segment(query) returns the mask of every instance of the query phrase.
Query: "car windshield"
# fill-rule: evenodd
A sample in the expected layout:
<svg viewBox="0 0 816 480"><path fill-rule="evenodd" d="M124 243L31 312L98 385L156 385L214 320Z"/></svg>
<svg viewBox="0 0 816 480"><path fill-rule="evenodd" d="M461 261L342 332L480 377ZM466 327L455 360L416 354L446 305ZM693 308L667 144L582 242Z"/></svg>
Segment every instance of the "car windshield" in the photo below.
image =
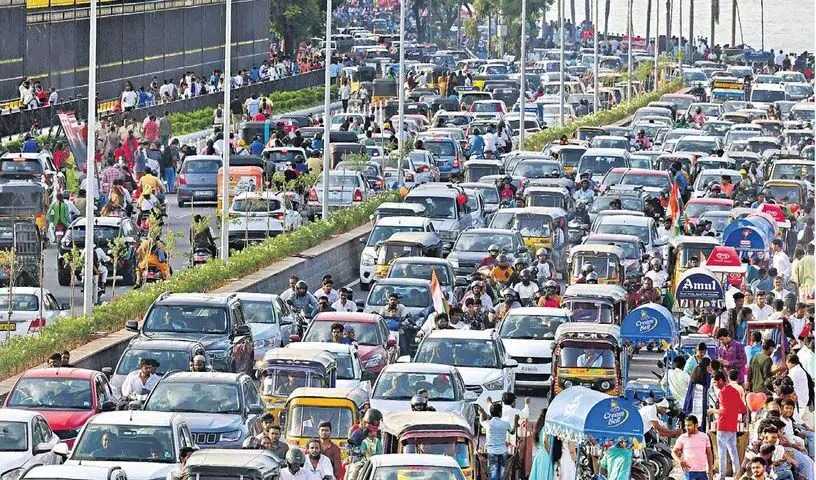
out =
<svg viewBox="0 0 816 480"><path fill-rule="evenodd" d="M288 437L307 438L317 438L319 433L319 425L323 422L330 422L332 427L332 432L347 432L351 429L353 421L353 416L350 408L343 406L327 407L295 405L290 408L291 410L287 419L287 430L286 434ZM339 437L339 434L334 434L335 439Z"/></svg>
<svg viewBox="0 0 816 480"><path fill-rule="evenodd" d="M379 243L391 237L394 233L401 232L421 232L423 231L422 227L393 226L376 225L372 231L366 244L367 246L374 247Z"/></svg>
<svg viewBox="0 0 816 480"><path fill-rule="evenodd" d="M221 162L214 160L191 160L184 163L183 172L189 174L216 174L221 166Z"/></svg>
<svg viewBox="0 0 816 480"><path fill-rule="evenodd" d="M273 368L271 372L267 371L261 383L261 391L263 395L289 396L296 388L305 387L312 387L325 388L329 387L327 378L313 371L298 370L282 366L279 368Z"/></svg>
<svg viewBox="0 0 816 480"><path fill-rule="evenodd" d="M278 314L275 301L262 301L242 300L242 306L244 310L244 315L247 323L278 324Z"/></svg>
<svg viewBox="0 0 816 480"><path fill-rule="evenodd" d="M352 357L350 354L341 352L333 352L337 365L337 379L350 380L355 380L355 375L354 362Z"/></svg>
<svg viewBox="0 0 816 480"><path fill-rule="evenodd" d="M529 161L522 161L516 165L513 171L513 176L529 178L544 178L550 176L555 172L555 176L560 176L560 169L557 164L547 162Z"/></svg>
<svg viewBox="0 0 816 480"><path fill-rule="evenodd" d="M682 138L677 143L673 152L703 152L710 153L715 151L717 147L717 143L710 141L703 141L692 139Z"/></svg>
<svg viewBox="0 0 816 480"><path fill-rule="evenodd" d="M648 241L649 237L649 229L647 225L636 225L629 222L624 223L620 222L602 222L599 224L595 233L618 234L633 235Z"/></svg>
<svg viewBox="0 0 816 480"><path fill-rule="evenodd" d="M432 141L428 140L423 142L424 148L434 154L441 157L446 157L455 156L456 152L455 143L447 141Z"/></svg>
<svg viewBox="0 0 816 480"><path fill-rule="evenodd" d="M427 391L431 401L452 401L457 400L457 394L451 381L450 375L446 373L420 373L398 372L387 372L380 377L373 395L374 399L395 400L410 400L418 391L423 389Z"/></svg>
<svg viewBox="0 0 816 480"><path fill-rule="evenodd" d="M89 410L92 406L91 380L87 379L74 379L55 377L51 378L23 378L15 386L6 406L13 408L44 409L66 409Z"/></svg>
<svg viewBox="0 0 816 480"><path fill-rule="evenodd" d="M629 142L624 138L613 138L595 137L589 142L593 148L612 148L625 149L629 147Z"/></svg>
<svg viewBox="0 0 816 480"><path fill-rule="evenodd" d="M462 367L489 368L500 368L495 344L491 341L487 341L471 339L427 338L421 343L413 361L420 363L434 363Z"/></svg>
<svg viewBox="0 0 816 480"><path fill-rule="evenodd" d="M754 89L751 94L751 101L753 102L772 103L778 101L786 100L786 95L784 90L766 90Z"/></svg>
<svg viewBox="0 0 816 480"><path fill-rule="evenodd" d="M609 209L610 203L614 200L621 200L622 210L643 211L643 201L639 197L633 196L620 196L602 195L594 200L589 210L590 213L597 213Z"/></svg>
<svg viewBox="0 0 816 480"><path fill-rule="evenodd" d="M472 166L467 166L466 169L467 176L466 178L468 181L475 182L485 176L490 175L498 175L501 171L499 166L487 165L474 165ZM494 198L498 198L497 193ZM494 202L498 204L498 201Z"/></svg>
<svg viewBox="0 0 816 480"><path fill-rule="evenodd" d="M273 212L281 208L281 204L278 199L270 198L261 198L252 197L248 198L236 198L233 202L232 209L237 212L250 213Z"/></svg>
<svg viewBox="0 0 816 480"><path fill-rule="evenodd" d="M482 113L489 113L500 112L500 104L492 102L478 102L473 104L473 112Z"/></svg>
<svg viewBox="0 0 816 480"><path fill-rule="evenodd" d="M621 241L613 242L606 240L587 239L583 244L590 245L606 245L613 244L623 249L625 254L625 259L641 259L641 252L639 244L632 242Z"/></svg>
<svg viewBox="0 0 816 480"><path fill-rule="evenodd" d="M704 213L700 218L701 221L706 220L710 221L712 224L712 229L716 232L722 232L726 226L731 222L728 216L718 215L711 215Z"/></svg>
<svg viewBox="0 0 816 480"><path fill-rule="evenodd" d="M543 215L516 214L513 228L521 233L522 236L529 237L533 236L538 237L545 237L551 235L551 224L552 220L547 216Z"/></svg>
<svg viewBox="0 0 816 480"><path fill-rule="evenodd" d="M152 308L143 323L143 332L147 333L158 332L181 333L223 334L227 332L227 313L225 309L218 307L169 305L157 305Z"/></svg>
<svg viewBox="0 0 816 480"><path fill-rule="evenodd" d="M703 212L710 211L730 211L732 207L730 204L724 203L723 204L717 203L709 203L702 202L698 203L691 203L686 206L684 213L685 216L691 218L699 217Z"/></svg>
<svg viewBox="0 0 816 480"><path fill-rule="evenodd" d="M400 297L400 304L406 307L425 308L430 305L430 293L429 288L421 286L382 285L376 282L368 297L367 304L370 306L383 306L388 303L388 299L391 294L396 292Z"/></svg>
<svg viewBox="0 0 816 480"><path fill-rule="evenodd" d="M346 320L341 322L346 326L351 326L355 334L354 340L361 345L380 345L381 341L378 332L378 325L374 322L350 322ZM331 327L334 322L328 321L313 321L306 333L303 341L308 342L327 342L331 341Z"/></svg>
<svg viewBox="0 0 816 480"><path fill-rule="evenodd" d="M33 294L18 294L16 293L12 295L11 304L11 311L35 312L39 310L39 300L37 296ZM2 294L0 297L0 311L5 312L9 310L9 294Z"/></svg>
<svg viewBox="0 0 816 480"><path fill-rule="evenodd" d="M565 306L571 310L575 322L581 322L607 324L612 322L612 308L609 304L604 304L593 301L580 301L570 300Z"/></svg>
<svg viewBox="0 0 816 480"><path fill-rule="evenodd" d="M538 192L534 193L529 193L526 206L541 207L551 207L564 208L565 198L563 194L555 192Z"/></svg>
<svg viewBox="0 0 816 480"><path fill-rule="evenodd" d="M562 149L558 151L558 158L563 166L577 166L582 155L584 154L585 150L579 149Z"/></svg>
<svg viewBox="0 0 816 480"><path fill-rule="evenodd" d="M625 174L621 182L622 185L633 185L646 187L663 188L669 188L670 186L668 177L665 175L632 174L631 174Z"/></svg>
<svg viewBox="0 0 816 480"><path fill-rule="evenodd" d="M350 189L358 186L358 177L355 175L348 175L329 173L329 190L346 189ZM322 176L316 184L321 189L323 184Z"/></svg>
<svg viewBox="0 0 816 480"><path fill-rule="evenodd" d="M405 203L413 203L425 206L425 216L435 219L456 219L456 209L455 198L451 197L432 197L421 195L409 196L405 199Z"/></svg>
<svg viewBox="0 0 816 480"><path fill-rule="evenodd" d="M120 235L120 229L116 227L96 225L93 230L94 240L94 245L105 247L114 239ZM83 248L85 244L85 227L77 225L71 228L69 232L70 236L71 244L75 244L79 248Z"/></svg>
<svg viewBox="0 0 816 480"><path fill-rule="evenodd" d="M626 159L622 156L592 156L584 155L580 161L579 171L583 172L589 169L592 173L599 174L605 174L613 168L620 167L626 167Z"/></svg>
<svg viewBox="0 0 816 480"><path fill-rule="evenodd" d="M5 452L18 452L27 451L28 447L27 427L27 423L23 422L0 421L0 451Z"/></svg>
<svg viewBox="0 0 816 480"><path fill-rule="evenodd" d="M703 71L685 71L683 75L684 80L688 82L691 81L707 81L708 79Z"/></svg>
<svg viewBox="0 0 816 480"><path fill-rule="evenodd" d="M466 468L470 467L470 452L468 444L464 441L457 441L440 438L438 439L429 439L405 444L402 449L402 453L409 454L420 454L443 455L454 458L458 463L460 468ZM435 473L433 479L437 479Z"/></svg>
<svg viewBox="0 0 816 480"><path fill-rule="evenodd" d="M405 465L407 466L382 466L375 469L374 474L371 480L390 480L399 479L422 480L464 480L465 478L460 468L456 468L435 466Z"/></svg>
<svg viewBox="0 0 816 480"><path fill-rule="evenodd" d="M501 323L501 327L499 333L502 338L517 339L554 340L556 328L568 319L563 316L541 315L515 315L511 313Z"/></svg>
<svg viewBox="0 0 816 480"><path fill-rule="evenodd" d="M207 383L203 381L185 383L181 382L160 382L154 389L145 406L145 411L182 412L224 414L241 414L240 392L237 386L233 384L217 383Z"/></svg>
<svg viewBox="0 0 816 480"><path fill-rule="evenodd" d="M492 244L497 244L499 247L508 251L513 251L513 237L510 235L487 235L483 233L478 234L463 232L459 237L454 247L454 251L461 252L487 252L488 247Z"/></svg>
<svg viewBox="0 0 816 480"><path fill-rule="evenodd" d="M74 461L143 462L177 464L172 427L162 426L112 425L92 424L86 426L81 437L75 445L70 459Z"/></svg>
<svg viewBox="0 0 816 480"><path fill-rule="evenodd" d="M498 204L499 202L498 190L494 187L487 187L483 188L477 187L469 187L467 188L479 191L482 194L484 202L489 205L492 204Z"/></svg>
<svg viewBox="0 0 816 480"><path fill-rule="evenodd" d="M31 175L42 175L44 172L42 166L38 160L21 160L15 159L12 161L5 160L0 163L0 171L7 173Z"/></svg>
<svg viewBox="0 0 816 480"><path fill-rule="evenodd" d="M435 271L440 284L443 286L452 286L453 282L450 277L448 268L440 265L402 261L397 260L392 266L388 274L388 278L410 278L421 279L431 281L432 272Z"/></svg>
<svg viewBox="0 0 816 480"><path fill-rule="evenodd" d="M696 259L699 265L703 265L713 250L714 246L712 245L684 245L679 249L678 262L685 268L690 268L690 262L692 259Z"/></svg>
<svg viewBox="0 0 816 480"><path fill-rule="evenodd" d="M559 366L566 368L615 368L615 353L608 349L598 348L565 347L560 350L559 361Z"/></svg>
<svg viewBox="0 0 816 480"><path fill-rule="evenodd" d="M813 163L782 164L777 162L773 167L771 174L771 179L794 179L797 177L804 179L814 175L814 167Z"/></svg>
<svg viewBox="0 0 816 480"><path fill-rule="evenodd" d="M808 121L813 122L816 118L816 109L810 108L792 108L790 114L793 120L804 121Z"/></svg>
<svg viewBox="0 0 816 480"><path fill-rule="evenodd" d="M703 125L701 130L706 133L712 135L723 137L728 132L732 125L730 122L726 123L714 122L708 122Z"/></svg>
<svg viewBox="0 0 816 480"><path fill-rule="evenodd" d="M157 369L156 374L160 376L167 372L172 370L179 371L185 371L190 369L191 354L187 351L153 350L128 349L123 354L116 371L116 375L126 375L134 371L139 369L139 363L142 358L148 358L157 360L160 365Z"/></svg>

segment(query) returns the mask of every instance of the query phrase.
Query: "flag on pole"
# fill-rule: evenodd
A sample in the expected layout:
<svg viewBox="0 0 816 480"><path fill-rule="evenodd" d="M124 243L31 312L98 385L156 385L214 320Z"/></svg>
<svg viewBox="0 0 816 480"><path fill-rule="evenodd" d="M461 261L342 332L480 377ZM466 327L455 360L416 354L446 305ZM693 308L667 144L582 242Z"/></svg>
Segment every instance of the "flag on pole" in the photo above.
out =
<svg viewBox="0 0 816 480"><path fill-rule="evenodd" d="M431 280L431 292L434 308L437 313L443 313L448 314L448 304L441 286L438 279L435 269L432 269Z"/></svg>
<svg viewBox="0 0 816 480"><path fill-rule="evenodd" d="M683 202L680 193L679 183L676 180L672 185L668 203L669 216L672 220L674 226L675 232L679 234L682 233L682 216Z"/></svg>

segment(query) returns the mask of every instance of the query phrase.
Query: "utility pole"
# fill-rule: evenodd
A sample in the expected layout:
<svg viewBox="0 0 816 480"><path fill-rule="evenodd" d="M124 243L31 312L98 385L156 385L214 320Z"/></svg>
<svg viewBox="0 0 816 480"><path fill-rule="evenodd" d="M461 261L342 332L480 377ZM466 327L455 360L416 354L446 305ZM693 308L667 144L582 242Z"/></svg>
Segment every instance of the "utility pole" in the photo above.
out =
<svg viewBox="0 0 816 480"><path fill-rule="evenodd" d="M223 167L222 183L220 249L220 259L226 261L229 257L229 241L228 234L229 230L230 188L230 147L229 136L230 132L231 74L231 30L232 0L225 0L225 58L223 94L224 110L223 121L223 158L222 163Z"/></svg>
<svg viewBox="0 0 816 480"><path fill-rule="evenodd" d="M627 30L628 40L627 59L628 57L627 66L628 75L627 86L627 101L631 102L632 98L632 84L633 66L632 43L632 16L633 0L628 0L627 15Z"/></svg>
<svg viewBox="0 0 816 480"><path fill-rule="evenodd" d="M519 139L519 145L518 150L524 151L524 144L526 124L525 121L526 97L526 42L527 0L522 0L521 25L520 58L520 94Z"/></svg>
<svg viewBox="0 0 816 480"><path fill-rule="evenodd" d="M689 64L692 65L693 63L693 53L695 48L693 43L694 37L694 6L695 0L689 0L689 21L688 58Z"/></svg>
<svg viewBox="0 0 816 480"><path fill-rule="evenodd" d="M402 159L405 154L404 149L404 114L405 92L405 17L406 0L401 0L400 5L400 43L399 66L398 103L398 151L399 153L397 157L398 187L402 187L404 183L404 174L402 166Z"/></svg>
<svg viewBox="0 0 816 480"><path fill-rule="evenodd" d="M656 0L655 30L654 51L654 65L655 71L654 78L653 91L656 91L658 89L659 79L659 53L660 49L659 40L660 36L659 32L660 16L660 0Z"/></svg>
<svg viewBox="0 0 816 480"><path fill-rule="evenodd" d="M87 112L87 155L86 160L87 176L90 180L96 178L96 162L95 158L96 146L96 78L97 56L97 0L90 0L89 58ZM86 204L85 219L85 239L83 315L90 316L97 296L96 276L94 272L94 231L95 227L94 202L95 192L90 190ZM16 272L16 267L12 264L11 271ZM93 180L88 185L94 185ZM12 235L15 240L16 235ZM13 288L9 288L10 293ZM14 258L16 259L16 250Z"/></svg>
<svg viewBox="0 0 816 480"><path fill-rule="evenodd" d="M560 77L559 81L560 89L560 102L559 117L560 121L559 126L564 126L565 88L564 82L565 72L565 51L564 12L564 0L558 0L559 22L560 48Z"/></svg>
<svg viewBox="0 0 816 480"><path fill-rule="evenodd" d="M593 55L593 113L599 112L599 88L600 86L598 77L599 75L599 29L599 4L601 0L594 0L594 16L593 29L594 29L593 36L594 36Z"/></svg>
<svg viewBox="0 0 816 480"><path fill-rule="evenodd" d="M713 50L715 43L715 25L718 21L719 9L719 0L711 0L711 13L710 34L709 49Z"/></svg>
<svg viewBox="0 0 816 480"><path fill-rule="evenodd" d="M736 43L736 37L737 15L737 0L732 0L732 6L731 21L732 19L731 28L731 39L730 44L732 48Z"/></svg>
<svg viewBox="0 0 816 480"><path fill-rule="evenodd" d="M331 112L330 107L331 99L330 95L332 54L331 52L332 6L332 0L326 0L325 51L324 94L324 108L323 115L324 119L323 144L322 193L321 204L321 216L323 220L327 220L330 214L329 207L329 185L330 157L330 126Z"/></svg>

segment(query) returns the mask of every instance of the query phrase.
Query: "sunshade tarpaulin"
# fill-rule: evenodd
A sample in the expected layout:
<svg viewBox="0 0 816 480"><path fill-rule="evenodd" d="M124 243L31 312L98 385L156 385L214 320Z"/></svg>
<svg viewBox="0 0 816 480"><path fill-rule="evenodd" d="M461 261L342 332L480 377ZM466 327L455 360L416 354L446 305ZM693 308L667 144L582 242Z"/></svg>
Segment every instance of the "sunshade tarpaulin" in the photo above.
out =
<svg viewBox="0 0 816 480"><path fill-rule="evenodd" d="M623 320L621 324L621 338L628 340L633 343L663 340L671 344L677 339L677 322L672 314L668 309L661 305L656 303L647 303L636 308L630 311Z"/></svg>
<svg viewBox="0 0 816 480"><path fill-rule="evenodd" d="M626 440L630 445L643 442L643 420L634 404L623 398L615 397L580 386L574 386L566 389L554 398L547 411L544 428L546 434L580 443L586 441L590 437L599 443L610 441Z"/></svg>

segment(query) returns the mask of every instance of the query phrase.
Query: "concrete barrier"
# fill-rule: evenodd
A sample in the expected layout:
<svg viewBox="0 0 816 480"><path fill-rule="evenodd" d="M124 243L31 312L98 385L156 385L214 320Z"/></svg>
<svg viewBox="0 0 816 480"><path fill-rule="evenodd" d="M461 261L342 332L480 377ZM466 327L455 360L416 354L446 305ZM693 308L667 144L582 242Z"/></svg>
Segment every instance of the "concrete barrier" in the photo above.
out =
<svg viewBox="0 0 816 480"><path fill-rule="evenodd" d="M288 287L288 278L293 275L307 282L311 292L318 288L324 275L331 274L336 285L344 285L357 281L359 270L359 259L364 246L360 239L367 239L372 227L370 223L349 232L337 236L297 255L289 257L244 278L236 280L214 291L218 293L245 292L260 293L280 293ZM109 334L86 344L71 351L71 361L74 366L100 371L105 366L115 367L119 359L130 341L136 334L123 329ZM17 375L0 381L0 400L5 398L21 375ZM43 364L34 368L42 368L47 365Z"/></svg>

